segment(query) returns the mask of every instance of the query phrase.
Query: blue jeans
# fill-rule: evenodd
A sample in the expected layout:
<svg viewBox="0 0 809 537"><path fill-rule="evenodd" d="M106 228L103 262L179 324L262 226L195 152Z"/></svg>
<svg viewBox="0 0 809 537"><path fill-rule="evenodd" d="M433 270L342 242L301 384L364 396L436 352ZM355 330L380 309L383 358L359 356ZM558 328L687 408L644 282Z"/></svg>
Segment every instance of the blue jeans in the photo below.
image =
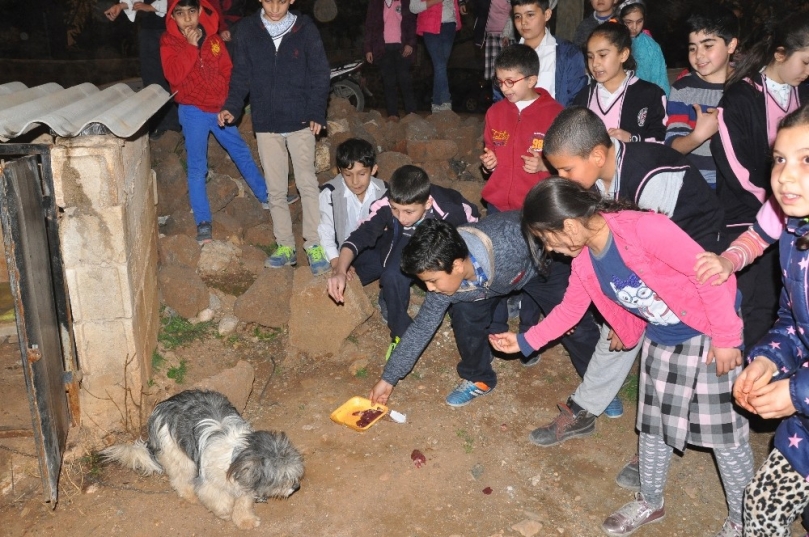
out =
<svg viewBox="0 0 809 537"><path fill-rule="evenodd" d="M217 114L205 112L194 106L180 104L179 109L179 118L185 141L187 156L187 177L190 202L197 226L203 222L211 222L212 217L206 189L208 137L211 132L214 137L228 153L258 200L262 203L267 202L267 188L263 175L257 166L248 147L235 126L219 127L217 123Z"/></svg>
<svg viewBox="0 0 809 537"><path fill-rule="evenodd" d="M436 34L427 33L423 34L425 45L432 61L434 73L432 105L439 105L452 102L451 101L447 71L447 66L454 42L456 31L456 22L442 23L440 33Z"/></svg>

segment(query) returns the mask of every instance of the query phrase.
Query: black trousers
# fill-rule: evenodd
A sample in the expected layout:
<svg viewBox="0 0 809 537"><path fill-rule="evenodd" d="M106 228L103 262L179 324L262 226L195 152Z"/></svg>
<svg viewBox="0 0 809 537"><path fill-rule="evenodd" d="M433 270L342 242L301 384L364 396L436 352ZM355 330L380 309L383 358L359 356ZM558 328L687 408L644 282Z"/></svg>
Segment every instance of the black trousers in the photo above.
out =
<svg viewBox="0 0 809 537"><path fill-rule="evenodd" d="M402 57L403 44L385 44L385 54L379 59L375 60L381 71L383 82L387 115L392 116L398 116L398 97L397 84L402 93L405 113L416 112L416 107L411 74L411 58Z"/></svg>
<svg viewBox="0 0 809 537"><path fill-rule="evenodd" d="M763 255L737 274L737 284L742 296L741 310L744 327L744 344L746 349L750 348L762 339L773 325L776 318L781 287L781 281L779 273L779 255L777 246L772 246L766 250Z"/></svg>
<svg viewBox="0 0 809 537"><path fill-rule="evenodd" d="M482 381L493 388L498 380L491 364L492 354L487 335L506 331L497 309L506 307L502 295L478 301L454 303L450 309L452 326L461 358L456 370L461 378L474 382ZM520 331L526 330L538 322L540 313L548 314L555 307L560 304L567 288L570 272L570 262L553 259L548 276L536 276L521 289ZM584 375L600 336L599 328L589 310L576 326L574 333L561 337L562 343L570 355L574 367L580 376Z"/></svg>
<svg viewBox="0 0 809 537"><path fill-rule="evenodd" d="M168 92L171 93L170 87L164 76L160 53L160 38L166 29L145 28L141 27L138 29L139 55L142 82L144 87L154 84L158 84ZM150 131L163 131L168 130L181 131L178 114L178 107L172 98L149 120Z"/></svg>

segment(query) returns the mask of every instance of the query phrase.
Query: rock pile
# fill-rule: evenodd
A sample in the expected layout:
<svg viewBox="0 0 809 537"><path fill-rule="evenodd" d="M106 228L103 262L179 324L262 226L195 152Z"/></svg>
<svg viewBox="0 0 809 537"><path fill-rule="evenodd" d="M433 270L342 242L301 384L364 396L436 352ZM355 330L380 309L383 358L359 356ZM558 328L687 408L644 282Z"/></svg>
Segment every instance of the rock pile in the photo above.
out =
<svg viewBox="0 0 809 537"><path fill-rule="evenodd" d="M221 146L211 136L208 151L209 174L207 188L213 219L213 242L200 247L195 240L196 228L188 199L184 146L181 134L170 132L152 144L152 164L157 174L158 208L160 223L158 283L162 302L180 315L193 320L214 320L223 336L235 330L240 323L254 323L267 327L289 327L291 345L310 354L336 353L345 338L372 314L373 308L358 284L349 290L350 301L344 306L337 306L326 295L324 278L312 278L299 244L299 268L265 269L262 264L275 243L269 213L254 196ZM327 134L316 145L316 169L320 184L336 176L335 150L342 141L354 137L365 139L378 149L379 178L387 180L395 169L406 164L415 164L424 168L434 183L459 190L467 199L479 204L483 184L478 157L482 147L482 116L462 118L449 110L424 117L412 113L398 121L387 121L376 111L358 113L347 100L334 98L329 104ZM255 158L259 163L250 115L245 115L239 127ZM296 237L300 238L301 215L299 202L291 206Z"/></svg>

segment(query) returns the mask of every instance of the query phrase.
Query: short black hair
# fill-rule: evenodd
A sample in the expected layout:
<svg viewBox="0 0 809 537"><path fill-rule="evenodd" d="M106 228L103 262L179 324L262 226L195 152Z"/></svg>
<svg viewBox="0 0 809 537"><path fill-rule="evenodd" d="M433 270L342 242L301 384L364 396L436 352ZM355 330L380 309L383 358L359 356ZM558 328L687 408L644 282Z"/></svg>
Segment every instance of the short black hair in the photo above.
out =
<svg viewBox="0 0 809 537"><path fill-rule="evenodd" d="M469 254L468 247L454 226L448 222L436 219L428 219L420 224L403 250L400 267L402 271L408 274L417 275L427 271L451 273L454 261L458 259L466 259Z"/></svg>
<svg viewBox="0 0 809 537"><path fill-rule="evenodd" d="M612 143L608 132L603 122L594 112L583 106L573 106L565 109L559 113L547 131L544 139L543 152L546 156L563 153L584 158L590 155L593 150L600 145L609 148Z"/></svg>
<svg viewBox="0 0 809 537"><path fill-rule="evenodd" d="M336 162L338 169L349 169L357 162L363 166L371 169L376 163L376 151L372 144L365 140L357 138L350 138L338 145L335 154Z"/></svg>
<svg viewBox="0 0 809 537"><path fill-rule="evenodd" d="M518 6L531 5L536 5L540 7L544 11L551 9L550 4L550 0L511 0L511 7L513 8Z"/></svg>
<svg viewBox="0 0 809 537"><path fill-rule="evenodd" d="M178 0L173 9L179 7L188 7L201 8L200 0Z"/></svg>
<svg viewBox="0 0 809 537"><path fill-rule="evenodd" d="M712 4L708 4L699 8L690 15L686 21L686 27L689 34L692 33L703 32L707 34L713 34L723 39L727 46L733 38L738 39L740 32L740 25L737 16L728 8L721 5Z"/></svg>
<svg viewBox="0 0 809 537"><path fill-rule="evenodd" d="M389 200L402 205L417 204L425 204L429 200L431 185L428 174L421 168L413 165L405 165L394 171L389 182Z"/></svg>
<svg viewBox="0 0 809 537"><path fill-rule="evenodd" d="M531 76L538 76L539 70L539 61L538 56L535 50L528 46L523 44L514 44L503 49L498 55L495 61L495 69L507 69L516 70L526 77Z"/></svg>

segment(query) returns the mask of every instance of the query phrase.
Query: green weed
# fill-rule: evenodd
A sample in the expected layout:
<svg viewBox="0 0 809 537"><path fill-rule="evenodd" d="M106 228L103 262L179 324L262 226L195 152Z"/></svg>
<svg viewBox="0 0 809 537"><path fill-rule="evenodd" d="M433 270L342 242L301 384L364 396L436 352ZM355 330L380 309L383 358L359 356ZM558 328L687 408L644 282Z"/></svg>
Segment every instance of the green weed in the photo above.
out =
<svg viewBox="0 0 809 537"><path fill-rule="evenodd" d="M85 474L92 481L98 481L102 478L103 469L102 458L98 452L91 452L91 453L81 458L80 461L82 468L86 469Z"/></svg>
<svg viewBox="0 0 809 537"><path fill-rule="evenodd" d="M363 368L358 369L355 374L355 377L358 378L363 379L367 377L368 373L367 368L363 367Z"/></svg>
<svg viewBox="0 0 809 537"><path fill-rule="evenodd" d="M264 251L267 256L271 256L275 251L277 248L277 244L275 243L271 243L273 244L265 245L254 245L258 248L263 251Z"/></svg>
<svg viewBox="0 0 809 537"><path fill-rule="evenodd" d="M271 341L277 337L280 334L281 330L277 328L272 328L268 331L263 331L260 327L256 326L254 329L253 334L257 339L265 341Z"/></svg>
<svg viewBox="0 0 809 537"><path fill-rule="evenodd" d="M152 368L152 372L155 373L159 372L161 368L165 365L165 358L155 349L153 352L151 364Z"/></svg>
<svg viewBox="0 0 809 537"><path fill-rule="evenodd" d="M187 363L185 360L181 360L179 366L171 367L167 372L167 377L174 380L176 384L181 384L185 381L185 376L187 373Z"/></svg>
<svg viewBox="0 0 809 537"><path fill-rule="evenodd" d="M639 390L639 375L635 373L628 376L619 392L619 396L622 400L631 401L637 401Z"/></svg>
<svg viewBox="0 0 809 537"><path fill-rule="evenodd" d="M158 341L167 349L172 349L186 345L196 340L206 337L209 333L213 325L211 321L197 324L193 324L179 316L172 316L161 320L161 327L158 337Z"/></svg>
<svg viewBox="0 0 809 537"><path fill-rule="evenodd" d="M470 454L473 450L473 444L474 440L470 434L464 429L460 429L456 431L456 435L463 440L464 443L463 446L465 453Z"/></svg>

